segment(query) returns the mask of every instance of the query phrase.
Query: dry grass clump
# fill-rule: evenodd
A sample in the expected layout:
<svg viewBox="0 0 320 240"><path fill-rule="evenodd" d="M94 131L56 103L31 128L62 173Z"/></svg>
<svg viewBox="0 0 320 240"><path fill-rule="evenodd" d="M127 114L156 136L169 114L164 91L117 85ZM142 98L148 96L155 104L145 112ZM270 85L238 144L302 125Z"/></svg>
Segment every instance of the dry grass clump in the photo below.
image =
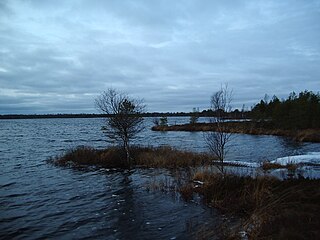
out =
<svg viewBox="0 0 320 240"><path fill-rule="evenodd" d="M192 167L209 164L210 160L210 156L208 154L191 152L174 149L170 147L132 147L131 152L134 166L151 167L166 168L170 169ZM112 147L102 150L97 150L91 147L81 146L66 152L66 153L51 160L54 164L63 166L70 165L96 165L109 168L127 168L126 158L125 153L122 148Z"/></svg>
<svg viewBox="0 0 320 240"><path fill-rule="evenodd" d="M111 168L120 168L125 167L125 155L121 149L113 147L109 148L105 150L98 150L91 147L85 146L79 146L69 150L61 156L58 156L51 160L55 164L60 166L75 165L86 165L101 166Z"/></svg>
<svg viewBox="0 0 320 240"><path fill-rule="evenodd" d="M262 209L256 209L249 219L246 225L249 231L251 227L251 235L257 238L261 236L266 236L270 239L317 239L320 235L320 180L295 179L280 182L272 191L272 194L269 202ZM256 226L252 224L254 218L258 223Z"/></svg>
<svg viewBox="0 0 320 240"><path fill-rule="evenodd" d="M97 160L98 156L98 154L96 150L90 147L84 146L83 146L76 147L78 148L68 150L63 156L57 157L56 156L55 162L61 165L66 165L71 162L76 162L80 164L90 161L90 162L94 162Z"/></svg>
<svg viewBox="0 0 320 240"><path fill-rule="evenodd" d="M298 167L298 165L293 163L289 163L285 165L282 165L278 163L273 163L266 161L264 161L261 166L261 168L265 171L276 169L286 168L287 169L290 171L295 171Z"/></svg>
<svg viewBox="0 0 320 240"><path fill-rule="evenodd" d="M186 201L192 200L193 198L194 193L194 189L193 189L192 185L188 184L183 186L182 185L179 189L179 193L180 192L182 198Z"/></svg>
<svg viewBox="0 0 320 240"><path fill-rule="evenodd" d="M204 196L204 200L210 205L214 207L219 209L224 212L230 212L235 213L239 215L245 215L248 211L252 211L255 207L259 205L263 205L262 201L266 200L266 194L269 190L273 183L273 182L278 181L274 178L270 177L259 177L255 178L247 177L241 177L234 175L229 175L211 174L207 173L200 179L204 182L203 187L198 190ZM265 194L263 198L261 194Z"/></svg>
<svg viewBox="0 0 320 240"><path fill-rule="evenodd" d="M320 129L304 129L306 130L301 130L296 133L294 137L294 140L302 142L320 142Z"/></svg>
<svg viewBox="0 0 320 240"><path fill-rule="evenodd" d="M162 146L164 147L151 148L153 147L137 148L133 148L132 151L134 157L134 161L136 165L147 167L169 168L173 169L178 168L195 167L209 164L211 159L210 155L203 153L197 153L188 151L178 150L168 146Z"/></svg>
<svg viewBox="0 0 320 240"><path fill-rule="evenodd" d="M203 170L205 171L197 171L193 176L193 181L209 182L214 175L213 174L213 173L208 170Z"/></svg>
<svg viewBox="0 0 320 240"><path fill-rule="evenodd" d="M255 178L247 177L241 177L233 175L224 175L206 173L196 173L193 178L204 182L201 188L196 188L193 190L203 195L205 203L219 209L224 213L232 215L236 215L242 218L242 224L238 231L244 230L250 239L317 239L320 233L320 180L299 179L281 180L267 176L263 176Z"/></svg>
<svg viewBox="0 0 320 240"><path fill-rule="evenodd" d="M278 163L273 163L266 161L264 161L261 166L262 169L266 171L269 170L276 169L285 168L285 166Z"/></svg>

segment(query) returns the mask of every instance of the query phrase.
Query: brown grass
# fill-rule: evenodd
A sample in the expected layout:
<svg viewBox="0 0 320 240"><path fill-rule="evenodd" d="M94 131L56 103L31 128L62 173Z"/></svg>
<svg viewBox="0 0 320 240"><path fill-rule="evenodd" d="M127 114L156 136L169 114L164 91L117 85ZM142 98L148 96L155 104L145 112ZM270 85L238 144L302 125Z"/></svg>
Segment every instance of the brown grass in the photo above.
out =
<svg viewBox="0 0 320 240"><path fill-rule="evenodd" d="M179 190L180 193L182 198L186 201L192 200L193 199L194 191L193 187L191 185L187 184L185 185L180 187Z"/></svg>
<svg viewBox="0 0 320 240"><path fill-rule="evenodd" d="M211 206L220 209L221 212L231 216L237 215L242 218L242 225L232 234L236 235L241 230L245 230L250 239L317 239L320 235L320 180L298 179L286 180L282 181L278 179L266 176L254 178L248 177L241 177L233 175L228 175L224 176L207 172L202 172L194 174L194 180L199 180L204 182L201 188L194 188L195 191L203 195L205 202Z"/></svg>
<svg viewBox="0 0 320 240"><path fill-rule="evenodd" d="M296 141L305 142L320 142L320 129L317 130L313 129L307 129L302 131L302 130L297 132L294 137L294 138Z"/></svg>
<svg viewBox="0 0 320 240"><path fill-rule="evenodd" d="M164 146L166 147L132 147L131 150L134 166L153 168L166 168L171 169L193 167L209 164L211 158L208 154L191 152L180 150ZM66 153L51 160L54 164L63 166L70 165L96 165L109 168L127 168L126 161L126 157L122 148L112 147L102 150L97 150L90 147L81 146L70 150L66 152Z"/></svg>
<svg viewBox="0 0 320 240"><path fill-rule="evenodd" d="M265 171L269 170L286 168L287 169L290 171L295 171L298 167L298 165L293 163L289 163L285 165L282 165L278 163L273 163L266 161L264 161L261 166L261 168Z"/></svg>
<svg viewBox="0 0 320 240"><path fill-rule="evenodd" d="M276 169L285 168L285 166L278 163L273 163L266 161L264 161L261 166L262 169L266 171L269 170Z"/></svg>
<svg viewBox="0 0 320 240"><path fill-rule="evenodd" d="M97 150L91 147L84 146L80 146L73 149L68 150L67 152L60 156L58 156L50 160L56 165L62 166L73 165L79 166L83 165L102 166L110 168L121 168L126 166L124 159L125 159L125 155L121 149L113 147L105 150Z"/></svg>
<svg viewBox="0 0 320 240"><path fill-rule="evenodd" d="M142 148L133 148L134 161L136 165L147 167L173 168L172 169L178 168L193 167L205 165L209 164L212 158L210 155L203 153L197 153L188 151L178 150L168 146L153 148L148 147Z"/></svg>

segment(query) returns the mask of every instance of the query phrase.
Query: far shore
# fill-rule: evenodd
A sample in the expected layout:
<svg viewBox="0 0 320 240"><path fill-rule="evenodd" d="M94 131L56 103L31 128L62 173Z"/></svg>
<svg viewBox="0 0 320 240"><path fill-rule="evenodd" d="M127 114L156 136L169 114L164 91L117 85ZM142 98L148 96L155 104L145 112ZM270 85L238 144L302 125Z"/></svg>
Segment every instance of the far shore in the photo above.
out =
<svg viewBox="0 0 320 240"><path fill-rule="evenodd" d="M307 129L289 130L276 128L270 123L264 122L245 121L241 122L225 122L227 132L246 134L259 135L271 135L288 137L296 141L303 142L320 142L320 129ZM154 131L187 131L191 132L202 131L202 132L209 131L214 131L217 129L217 125L214 123L196 123L194 124L182 124L166 126L153 126L152 129Z"/></svg>

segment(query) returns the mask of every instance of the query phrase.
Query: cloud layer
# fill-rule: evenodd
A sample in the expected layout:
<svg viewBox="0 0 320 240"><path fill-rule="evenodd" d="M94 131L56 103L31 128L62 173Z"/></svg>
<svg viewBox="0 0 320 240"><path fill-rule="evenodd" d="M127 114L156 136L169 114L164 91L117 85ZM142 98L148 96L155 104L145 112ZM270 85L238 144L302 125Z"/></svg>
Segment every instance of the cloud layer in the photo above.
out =
<svg viewBox="0 0 320 240"><path fill-rule="evenodd" d="M192 0L180 1L118 0L101 1L93 0L74 1L12 0L0 2L0 114L17 113L63 113L96 112L93 102L94 98L107 88L112 87L144 99L149 111L191 111L193 107L208 108L210 95L219 89L222 83L227 83L234 93L233 107L240 107L244 104L249 107L263 97L265 93L285 97L292 91L298 92L306 89L314 91L320 91L320 1L202 1Z"/></svg>

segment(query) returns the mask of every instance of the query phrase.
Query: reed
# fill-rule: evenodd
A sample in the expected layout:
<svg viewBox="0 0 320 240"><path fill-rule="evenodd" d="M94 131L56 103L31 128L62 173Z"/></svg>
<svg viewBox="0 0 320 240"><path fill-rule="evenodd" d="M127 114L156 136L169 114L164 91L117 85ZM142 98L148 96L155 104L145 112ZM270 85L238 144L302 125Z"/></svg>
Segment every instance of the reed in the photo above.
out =
<svg viewBox="0 0 320 240"><path fill-rule="evenodd" d="M233 175L225 175L215 174L208 172L199 172L194 175L194 180L203 181L202 187L194 188L194 191L202 195L205 202L209 205L220 210L224 214L231 216L237 216L241 218L241 224L229 235L240 239L239 232L245 232L249 239L317 239L320 233L320 180L301 179L293 179L281 180L268 176L259 176L255 178L247 177L241 177Z"/></svg>
<svg viewBox="0 0 320 240"><path fill-rule="evenodd" d="M182 168L186 168L207 165L209 164L212 158L209 154L203 153L197 153L189 151L179 150L173 148L169 146L164 146L162 147L155 147L157 148L149 147L140 148L138 147L132 149L135 164L139 166L150 167L167 168L171 169Z"/></svg>
<svg viewBox="0 0 320 240"><path fill-rule="evenodd" d="M265 161L261 164L261 168L265 171L276 169L286 168L287 169L290 171L295 171L298 167L298 165L294 163L289 163L285 165L282 165L278 163L273 163L266 161Z"/></svg>

